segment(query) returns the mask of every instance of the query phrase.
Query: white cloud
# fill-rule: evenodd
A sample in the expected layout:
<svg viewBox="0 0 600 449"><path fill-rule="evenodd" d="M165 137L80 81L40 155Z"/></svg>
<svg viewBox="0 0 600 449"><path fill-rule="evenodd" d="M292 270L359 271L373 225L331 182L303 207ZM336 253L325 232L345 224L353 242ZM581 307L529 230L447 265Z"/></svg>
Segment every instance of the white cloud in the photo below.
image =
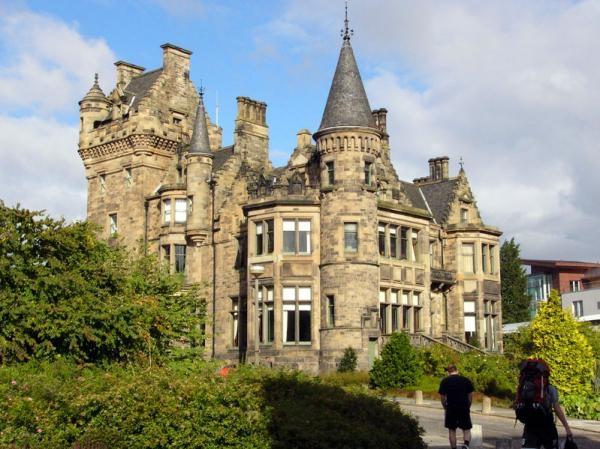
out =
<svg viewBox="0 0 600 449"><path fill-rule="evenodd" d="M79 33L76 26L67 24L49 16L42 16L21 8L16 10L5 10L0 19L0 43L5 50L4 56L0 63L0 107L3 111L0 116L0 198L8 205L20 204L30 209L46 209L49 213L69 219L86 217L86 183L82 164L77 153L78 131L77 103L92 85L94 72L100 72L101 82L106 88L114 83L114 68L111 64L117 59L104 40L87 38ZM59 119L61 115L67 118L63 121Z"/></svg>
<svg viewBox="0 0 600 449"><path fill-rule="evenodd" d="M600 33L600 3L592 0L554 2L507 0L488 2L473 0L420 1L396 0L365 1L352 1L350 8L351 25L357 30L353 42L372 107L387 107L393 159L402 178L409 180L426 174L428 157L446 154L450 156L455 170L460 156L464 157L466 169L484 219L490 224L499 226L508 238L516 236L526 257L600 260L600 213L596 198L600 198L600 126L600 88L600 60L596 56ZM290 1L283 17L291 30L298 26L314 30L331 29L331 16L342 22L342 11L339 4L314 0Z"/></svg>

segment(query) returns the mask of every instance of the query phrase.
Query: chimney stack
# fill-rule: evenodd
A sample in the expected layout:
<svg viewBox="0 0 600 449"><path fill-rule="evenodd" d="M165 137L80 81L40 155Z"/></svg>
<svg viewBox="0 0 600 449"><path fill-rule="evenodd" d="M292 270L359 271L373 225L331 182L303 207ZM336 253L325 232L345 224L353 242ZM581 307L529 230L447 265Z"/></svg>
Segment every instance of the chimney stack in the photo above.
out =
<svg viewBox="0 0 600 449"><path fill-rule="evenodd" d="M301 129L297 134L297 148L306 148L310 146L311 144L311 133L309 130L305 129Z"/></svg>
<svg viewBox="0 0 600 449"><path fill-rule="evenodd" d="M267 104L263 102L240 96L237 99L238 111L236 120L241 120L262 126L266 126L266 112Z"/></svg>
<svg viewBox="0 0 600 449"><path fill-rule="evenodd" d="M429 159L429 181L436 181L445 180L449 179L449 159L446 155L441 157Z"/></svg>
<svg viewBox="0 0 600 449"><path fill-rule="evenodd" d="M387 109L383 108L379 108L381 109L373 110L372 113L373 117L375 121L375 123L378 129L385 135L387 135Z"/></svg>
<svg viewBox="0 0 600 449"><path fill-rule="evenodd" d="M169 43L166 43L160 46L163 50L163 70L167 73L172 73L177 75L181 75L184 79L189 79L190 61L191 51L181 48Z"/></svg>
<svg viewBox="0 0 600 449"><path fill-rule="evenodd" d="M131 79L141 74L145 71L145 68L134 64L132 64L121 60L114 63L116 67L116 84L118 88L122 89L130 83Z"/></svg>

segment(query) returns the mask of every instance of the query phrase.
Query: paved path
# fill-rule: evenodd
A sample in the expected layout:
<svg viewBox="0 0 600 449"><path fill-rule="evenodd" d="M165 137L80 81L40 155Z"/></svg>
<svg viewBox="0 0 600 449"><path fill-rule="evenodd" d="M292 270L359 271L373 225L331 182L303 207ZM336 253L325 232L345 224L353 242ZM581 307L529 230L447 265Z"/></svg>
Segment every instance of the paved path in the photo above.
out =
<svg viewBox="0 0 600 449"><path fill-rule="evenodd" d="M513 409L498 408L494 407L491 414L484 415L480 412L482 404L474 404L472 408L472 423L481 425L483 430L483 445L485 449L495 448L496 440L502 438L511 438L513 449L520 448L521 443L522 425L519 421L515 422ZM443 426L443 410L439 401L425 400L423 405L416 406L412 398L392 398L401 404L402 409L418 418L421 425L425 430L424 438L430 449L449 449L447 434L447 430ZM578 445L579 449L600 449L600 421L590 421L569 419L569 423L574 434L575 440ZM564 439L564 430L558 422L559 435ZM459 430L459 442L463 439Z"/></svg>

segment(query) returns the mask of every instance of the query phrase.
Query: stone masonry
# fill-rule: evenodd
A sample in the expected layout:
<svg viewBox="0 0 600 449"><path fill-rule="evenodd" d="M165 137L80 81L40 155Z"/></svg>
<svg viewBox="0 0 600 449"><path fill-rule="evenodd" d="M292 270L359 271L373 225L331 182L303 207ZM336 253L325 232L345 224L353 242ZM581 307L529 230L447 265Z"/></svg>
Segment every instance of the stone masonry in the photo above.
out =
<svg viewBox="0 0 600 449"><path fill-rule="evenodd" d="M145 242L173 272L183 272L188 283L205 285L208 315L206 355L231 363L250 362L322 372L335 369L346 347L357 350L359 368L368 370L391 332L408 332L416 345L439 342L470 343L491 352L502 352L498 230L483 223L464 169L451 178L448 157L429 158L428 175L409 182L400 180L392 164L386 109L370 109L349 37L346 33L319 129L313 135L305 129L298 131L297 143L286 166L273 167L268 157L269 139L266 103L242 96L238 97L233 146L222 146L222 129L212 123L199 93L190 79L190 51L168 44L163 45L163 67L150 71L122 60L116 63L117 83L106 96L96 80L80 103L81 119L79 149L88 182L88 219L99 224L104 238L133 247Z"/></svg>

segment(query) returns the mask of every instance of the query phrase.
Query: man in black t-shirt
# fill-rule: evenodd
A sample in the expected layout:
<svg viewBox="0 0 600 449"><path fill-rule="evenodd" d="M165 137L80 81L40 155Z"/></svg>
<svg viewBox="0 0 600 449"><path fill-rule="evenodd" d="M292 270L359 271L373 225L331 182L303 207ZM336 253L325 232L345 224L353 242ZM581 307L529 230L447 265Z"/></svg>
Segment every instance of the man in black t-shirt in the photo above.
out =
<svg viewBox="0 0 600 449"><path fill-rule="evenodd" d="M456 449L456 429L460 427L463 431L464 446L468 448L471 437L471 431L472 425L470 415L470 408L472 401L472 396L474 389L472 382L466 377L459 375L456 365L450 365L446 370L449 374L441 382L438 392L441 396L441 402L445 411L445 427L449 429L449 441L452 449Z"/></svg>

